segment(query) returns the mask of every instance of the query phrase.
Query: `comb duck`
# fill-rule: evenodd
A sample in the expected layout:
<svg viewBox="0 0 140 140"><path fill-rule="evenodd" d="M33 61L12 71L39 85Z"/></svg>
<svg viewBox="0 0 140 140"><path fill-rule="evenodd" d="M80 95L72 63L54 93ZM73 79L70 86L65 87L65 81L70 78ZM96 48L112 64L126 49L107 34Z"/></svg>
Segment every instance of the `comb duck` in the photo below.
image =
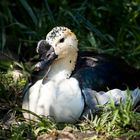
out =
<svg viewBox="0 0 140 140"><path fill-rule="evenodd" d="M139 88L140 84L140 74L139 70L137 70L127 65L123 60L119 60L115 58L110 58L110 56L102 55L97 55L91 52L78 52L78 41L75 34L69 29L65 27L54 27L47 35L45 40L40 40L37 47L37 51L40 57L40 61L36 64L31 77L30 83L25 85L24 92L25 94L23 100L22 108L43 116L50 116L54 118L57 122L67 122L74 123L82 117L88 115L91 111L94 112L99 104L102 105L106 104L112 97L116 105L120 103L120 99L125 102L127 94L127 87L129 87L133 105L134 107L140 100L140 92ZM34 115L28 112L24 112L23 114L26 119L37 119Z"/></svg>

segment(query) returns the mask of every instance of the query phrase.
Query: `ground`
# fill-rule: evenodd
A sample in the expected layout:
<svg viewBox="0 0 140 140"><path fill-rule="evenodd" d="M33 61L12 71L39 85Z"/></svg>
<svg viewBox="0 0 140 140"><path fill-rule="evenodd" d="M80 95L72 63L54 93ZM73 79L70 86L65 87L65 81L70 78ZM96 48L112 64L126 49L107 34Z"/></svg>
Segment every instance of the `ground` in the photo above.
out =
<svg viewBox="0 0 140 140"><path fill-rule="evenodd" d="M103 107L106 108L109 106L110 110L106 109L102 111L97 115L90 119L83 120L75 124L60 124L56 123L51 120L42 118L39 122L29 122L25 121L22 114L23 110L21 109L22 101L22 91L23 87L22 80L18 83L10 82L6 83L6 81L4 77L1 78L0 101L0 138L5 140L9 139L14 140L35 140L33 139L40 140L95 140L122 140L126 139L135 140L140 140L140 112L140 108L137 107L137 110L132 108L130 100L127 101L126 104L122 105L119 107L114 106L113 102ZM10 77L5 77L8 79Z"/></svg>

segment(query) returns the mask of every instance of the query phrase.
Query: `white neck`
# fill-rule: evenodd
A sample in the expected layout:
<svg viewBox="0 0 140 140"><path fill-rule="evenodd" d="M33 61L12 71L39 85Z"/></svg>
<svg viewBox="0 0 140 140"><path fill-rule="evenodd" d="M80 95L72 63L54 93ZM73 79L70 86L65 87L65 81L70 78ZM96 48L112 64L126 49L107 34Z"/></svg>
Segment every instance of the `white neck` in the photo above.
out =
<svg viewBox="0 0 140 140"><path fill-rule="evenodd" d="M62 58L54 61L52 65L51 66L50 70L46 78L47 82L49 80L56 80L60 81L58 80L68 79L70 76L75 67L75 65L77 58L77 53L73 55L69 54L66 58Z"/></svg>

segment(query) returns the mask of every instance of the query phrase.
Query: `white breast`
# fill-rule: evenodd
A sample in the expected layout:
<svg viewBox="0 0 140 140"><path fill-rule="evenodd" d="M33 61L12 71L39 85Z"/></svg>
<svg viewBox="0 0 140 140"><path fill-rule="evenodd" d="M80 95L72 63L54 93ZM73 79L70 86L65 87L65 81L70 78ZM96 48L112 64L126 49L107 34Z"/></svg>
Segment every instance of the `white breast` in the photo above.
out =
<svg viewBox="0 0 140 140"><path fill-rule="evenodd" d="M38 81L35 85L30 88L29 92L30 93L25 95L23 104L23 108L31 111L34 112L39 115L48 116L52 116L58 122L70 122L72 123L78 120L83 111L84 105L83 97L82 97L80 88L79 87L77 80L73 78L69 78L71 79L60 80L62 81L59 80L59 82L54 80L49 81L43 85L42 82L42 80ZM32 119L36 118L32 115L28 115L27 113L24 113L24 117L30 119L28 118Z"/></svg>

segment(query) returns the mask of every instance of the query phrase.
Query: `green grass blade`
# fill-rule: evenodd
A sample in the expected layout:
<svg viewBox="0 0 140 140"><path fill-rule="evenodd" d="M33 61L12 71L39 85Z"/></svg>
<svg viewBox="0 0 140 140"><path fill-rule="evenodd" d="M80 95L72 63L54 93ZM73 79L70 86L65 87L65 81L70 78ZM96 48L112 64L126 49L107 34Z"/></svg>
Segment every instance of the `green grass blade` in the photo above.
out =
<svg viewBox="0 0 140 140"><path fill-rule="evenodd" d="M20 0L20 2L25 9L27 11L31 18L34 24L37 25L38 21L37 18L29 4L28 4L26 0Z"/></svg>
<svg viewBox="0 0 140 140"><path fill-rule="evenodd" d="M51 10L48 3L48 0L43 0L45 1L45 5L47 9L50 20L53 25L55 25L55 21Z"/></svg>
<svg viewBox="0 0 140 140"><path fill-rule="evenodd" d="M114 43L110 41L110 40L106 38L104 34L100 31L88 20L84 17L78 13L76 13L77 20L78 18L81 22L82 20L83 25L89 30L92 32L93 32L101 39L107 42L112 46L114 47Z"/></svg>
<svg viewBox="0 0 140 140"><path fill-rule="evenodd" d="M6 43L6 37L5 28L2 28L1 36L2 40L1 48L2 46L1 50L3 51L4 47Z"/></svg>

